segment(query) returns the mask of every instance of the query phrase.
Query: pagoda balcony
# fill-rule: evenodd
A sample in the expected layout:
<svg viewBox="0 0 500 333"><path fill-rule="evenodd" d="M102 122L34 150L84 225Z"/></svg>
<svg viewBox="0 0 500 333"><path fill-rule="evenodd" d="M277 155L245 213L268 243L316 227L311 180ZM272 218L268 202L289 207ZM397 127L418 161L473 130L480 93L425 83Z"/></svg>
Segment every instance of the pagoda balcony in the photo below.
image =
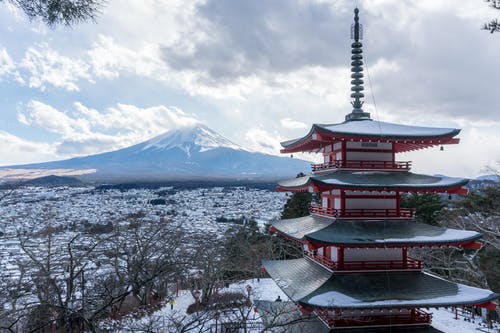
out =
<svg viewBox="0 0 500 333"><path fill-rule="evenodd" d="M401 171L408 171L411 167L411 161L374 161L352 160L344 161L346 160L336 160L328 162L317 164L312 164L311 167L313 172L324 172L329 171L335 169L369 169Z"/></svg>
<svg viewBox="0 0 500 333"><path fill-rule="evenodd" d="M407 261L401 260L361 261L345 261L342 263L334 262L330 259L322 255L308 251L304 251L305 255L314 261L333 271L368 271L381 270L385 271L396 270L419 270L423 269L423 262L412 258L407 258Z"/></svg>
<svg viewBox="0 0 500 333"><path fill-rule="evenodd" d="M406 219L415 217L415 209L345 209L343 210L339 209L327 208L314 205L310 205L310 213L334 218L362 219L370 218L375 219L384 218L382 219L397 218Z"/></svg>
<svg viewBox="0 0 500 333"><path fill-rule="evenodd" d="M335 313L319 310L315 311L320 319L330 328L336 328L359 327L367 326L372 327L380 327L392 325L405 325L430 324L432 320L432 314L426 312L418 309L412 309L408 311L398 309L382 310L365 309L367 310L356 311L355 313L343 312Z"/></svg>

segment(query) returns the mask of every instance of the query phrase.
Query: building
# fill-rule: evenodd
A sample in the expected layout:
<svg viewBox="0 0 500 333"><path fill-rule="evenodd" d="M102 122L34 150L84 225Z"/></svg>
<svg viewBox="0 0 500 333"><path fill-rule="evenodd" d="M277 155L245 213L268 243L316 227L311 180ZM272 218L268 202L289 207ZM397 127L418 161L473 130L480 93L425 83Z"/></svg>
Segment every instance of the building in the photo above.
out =
<svg viewBox="0 0 500 333"><path fill-rule="evenodd" d="M472 231L450 229L418 223L414 220L414 211L400 208L401 193L431 193L466 194L465 179L411 173L411 162L396 160L397 153L458 143L459 129L409 126L372 120L369 113L363 111L363 75L362 32L356 7L354 22L351 29L352 45L351 95L353 110L346 117L344 122L337 124L315 124L304 137L282 143L282 153L317 152L324 156L324 163L312 165L312 174L280 182L277 190L293 192L307 191L320 194L321 204L310 207L310 216L277 221L270 230L303 246L305 256L299 260L263 261L264 268L303 313L316 315L333 331L350 328L355 328L364 332L385 327L402 327L403 331L415 331L436 332L429 326L433 317L425 310L431 307L477 306L494 309L496 305L492 301L500 296L490 291L451 282L423 271L424 263L408 257L408 249L415 247L454 246L471 249L481 248L480 234Z"/></svg>

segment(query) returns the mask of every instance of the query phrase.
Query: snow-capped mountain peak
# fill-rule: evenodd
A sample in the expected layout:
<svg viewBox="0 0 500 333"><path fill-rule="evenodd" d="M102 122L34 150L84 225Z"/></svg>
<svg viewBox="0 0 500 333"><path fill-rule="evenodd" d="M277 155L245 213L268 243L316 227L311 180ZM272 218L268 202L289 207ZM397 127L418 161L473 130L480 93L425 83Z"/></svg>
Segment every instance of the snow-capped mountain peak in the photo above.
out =
<svg viewBox="0 0 500 333"><path fill-rule="evenodd" d="M151 149L160 150L168 150L174 148L178 148L184 151L189 155L193 152L202 152L217 148L229 148L237 150L246 150L223 136L207 127L201 124L198 124L193 126L172 130L146 141L142 150L147 150Z"/></svg>

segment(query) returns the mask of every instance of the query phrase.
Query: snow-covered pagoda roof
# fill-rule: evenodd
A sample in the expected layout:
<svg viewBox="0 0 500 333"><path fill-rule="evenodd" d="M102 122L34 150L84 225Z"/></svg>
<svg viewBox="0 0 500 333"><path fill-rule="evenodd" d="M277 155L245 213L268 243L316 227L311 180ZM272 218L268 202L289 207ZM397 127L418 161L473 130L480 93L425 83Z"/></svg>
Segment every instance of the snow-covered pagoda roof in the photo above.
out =
<svg viewBox="0 0 500 333"><path fill-rule="evenodd" d="M315 175L309 175L279 182L277 187L278 191L308 191L310 186L320 191L325 191L333 189L354 189L377 190L396 190L412 192L429 192L464 193L463 185L467 184L468 179L439 176L434 176L418 174L407 172L373 171L356 171L338 170L327 174Z"/></svg>
<svg viewBox="0 0 500 333"><path fill-rule="evenodd" d="M332 143L344 141L381 142L393 142L395 145L396 152L401 152L415 150L437 145L450 144L455 144L459 142L459 139L453 137L459 134L460 129L450 128L426 127L397 124L366 119L364 120L350 120L336 124L313 124L308 134L300 138L283 142L280 144L283 146L282 153L287 153L303 151L314 151Z"/></svg>
<svg viewBox="0 0 500 333"><path fill-rule="evenodd" d="M263 261L263 266L278 285L293 301L305 306L333 309L362 309L385 308L441 307L463 305L478 305L497 299L500 295L487 290L467 286L451 282L421 271L411 271L352 273L333 273L308 259Z"/></svg>
<svg viewBox="0 0 500 333"><path fill-rule="evenodd" d="M376 220L372 221L354 220L334 220L314 215L310 215L305 217L280 220L272 224L277 231L296 240L302 241L306 240L323 244L342 246L410 246L458 244L462 244L474 241L482 237L479 232L444 228L416 222L412 220Z"/></svg>

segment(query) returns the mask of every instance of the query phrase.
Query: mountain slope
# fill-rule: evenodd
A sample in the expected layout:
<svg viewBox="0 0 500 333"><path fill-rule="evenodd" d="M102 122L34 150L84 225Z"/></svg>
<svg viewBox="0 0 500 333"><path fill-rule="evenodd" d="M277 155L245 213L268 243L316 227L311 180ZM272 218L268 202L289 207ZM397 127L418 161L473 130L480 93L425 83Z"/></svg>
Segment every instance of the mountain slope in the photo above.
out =
<svg viewBox="0 0 500 333"><path fill-rule="evenodd" d="M110 152L58 161L18 166L24 168L54 169L58 168L71 169L97 169L96 176L112 176L144 178L152 177L161 178L193 177L200 178L247 178L252 179L276 177L294 176L299 172L303 172L309 170L308 162L300 160L248 151L207 127L203 125L197 125L192 127L174 130L133 146Z"/></svg>

